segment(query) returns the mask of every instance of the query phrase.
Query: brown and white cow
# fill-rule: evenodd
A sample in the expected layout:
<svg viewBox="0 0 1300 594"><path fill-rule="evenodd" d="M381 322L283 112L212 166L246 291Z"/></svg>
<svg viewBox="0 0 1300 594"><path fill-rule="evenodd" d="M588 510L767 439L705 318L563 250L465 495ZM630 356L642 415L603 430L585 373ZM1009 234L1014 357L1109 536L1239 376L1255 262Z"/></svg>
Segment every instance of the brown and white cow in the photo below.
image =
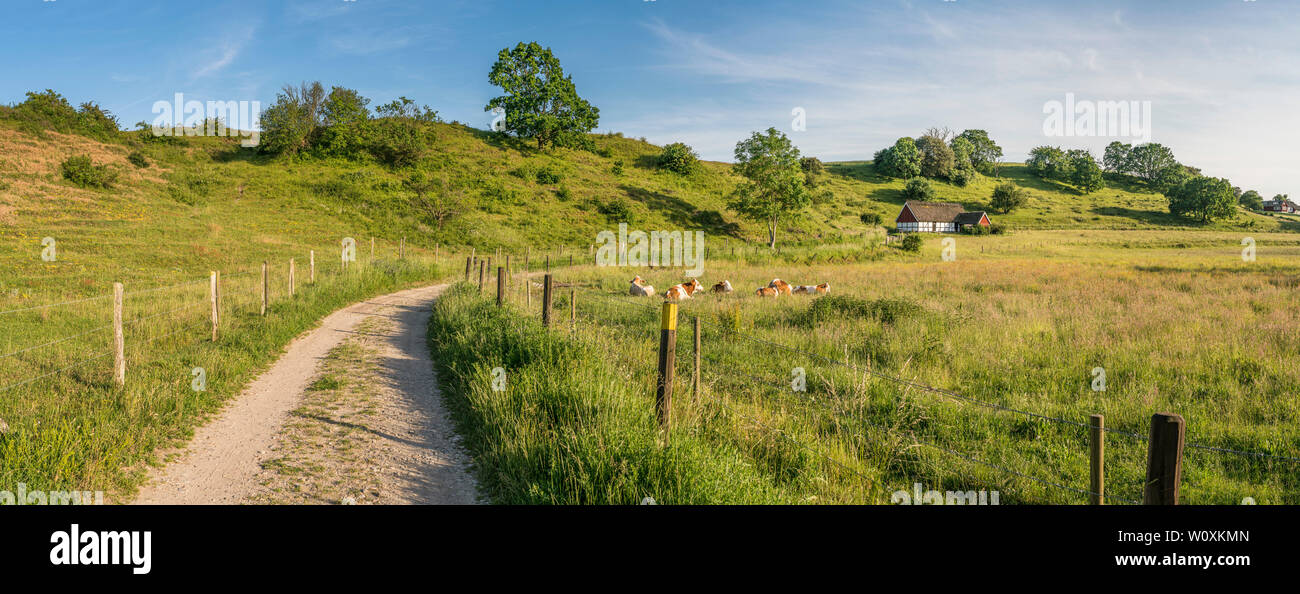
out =
<svg viewBox="0 0 1300 594"><path fill-rule="evenodd" d="M697 279L692 279L691 281L671 287L664 294L665 299L672 300L676 300L689 299L693 294L701 289L702 285Z"/></svg>
<svg viewBox="0 0 1300 594"><path fill-rule="evenodd" d="M761 298L768 297L774 298L779 297L780 293L776 288L770 287L761 287L756 290L756 295Z"/></svg>
<svg viewBox="0 0 1300 594"><path fill-rule="evenodd" d="M655 294L655 290L653 286L647 285L641 277L637 276L630 283L629 294L633 296L639 296L650 297Z"/></svg>
<svg viewBox="0 0 1300 594"><path fill-rule="evenodd" d="M712 287L711 291L714 293L729 293L733 292L733 288L729 280L723 280Z"/></svg>
<svg viewBox="0 0 1300 594"><path fill-rule="evenodd" d="M778 278L779 279L773 279L767 287L776 289L778 293L783 293L787 295L791 295L791 286L787 283Z"/></svg>
<svg viewBox="0 0 1300 594"><path fill-rule="evenodd" d="M828 294L830 290L830 286L829 283L822 283L814 287L816 293L821 294Z"/></svg>

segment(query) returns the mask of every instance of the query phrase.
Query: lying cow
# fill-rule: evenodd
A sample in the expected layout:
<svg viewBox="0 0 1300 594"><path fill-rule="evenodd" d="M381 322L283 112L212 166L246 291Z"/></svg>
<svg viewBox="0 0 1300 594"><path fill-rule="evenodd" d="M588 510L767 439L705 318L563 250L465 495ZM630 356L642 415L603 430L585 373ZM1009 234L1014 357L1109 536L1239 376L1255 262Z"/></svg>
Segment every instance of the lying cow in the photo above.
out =
<svg viewBox="0 0 1300 594"><path fill-rule="evenodd" d="M791 286L780 279L773 279L767 287L775 289L778 293L782 293L787 295L791 295Z"/></svg>
<svg viewBox="0 0 1300 594"><path fill-rule="evenodd" d="M756 290L756 295L761 298L768 297L776 298L779 297L780 293L776 288L770 287L761 287Z"/></svg>
<svg viewBox="0 0 1300 594"><path fill-rule="evenodd" d="M714 285L711 290L714 293L729 293L733 292L733 288L729 280L724 280Z"/></svg>
<svg viewBox="0 0 1300 594"><path fill-rule="evenodd" d="M810 295L815 294L827 294L830 288L828 283L824 283L819 285L802 285L792 287L792 294L806 294Z"/></svg>
<svg viewBox="0 0 1300 594"><path fill-rule="evenodd" d="M655 294L655 290L653 286L647 285L641 277L637 276L630 283L629 294L633 296L639 296L650 297Z"/></svg>
<svg viewBox="0 0 1300 594"><path fill-rule="evenodd" d="M664 294L665 299L670 300L676 300L689 299L695 292L700 290L702 286L700 282L696 279L692 279L691 281L671 287Z"/></svg>

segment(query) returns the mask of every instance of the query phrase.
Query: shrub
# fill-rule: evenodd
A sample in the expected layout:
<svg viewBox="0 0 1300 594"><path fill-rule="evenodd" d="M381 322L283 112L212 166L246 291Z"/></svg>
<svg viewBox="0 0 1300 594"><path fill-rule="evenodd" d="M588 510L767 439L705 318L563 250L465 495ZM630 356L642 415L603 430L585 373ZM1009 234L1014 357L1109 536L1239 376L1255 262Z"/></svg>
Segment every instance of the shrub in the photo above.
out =
<svg viewBox="0 0 1300 594"><path fill-rule="evenodd" d="M986 235L990 233L991 229L985 226L976 224L977 225L968 225L963 228L963 232L972 235Z"/></svg>
<svg viewBox="0 0 1300 594"><path fill-rule="evenodd" d="M879 213L870 212L859 215L861 222L867 225L874 226L880 225L883 221L882 217Z"/></svg>
<svg viewBox="0 0 1300 594"><path fill-rule="evenodd" d="M950 173L949 180L955 185L961 187L965 187L975 180L978 176L977 172L972 166L966 165L959 165Z"/></svg>
<svg viewBox="0 0 1300 594"><path fill-rule="evenodd" d="M990 225L989 229L989 233L993 235L999 235L1004 234L1006 230L1006 226L1001 224L994 223Z"/></svg>
<svg viewBox="0 0 1300 594"><path fill-rule="evenodd" d="M395 167L408 167L414 165L425 154L432 139L432 135L423 124L415 121L389 118L376 120L372 122L369 128L368 148L372 155L382 163Z"/></svg>
<svg viewBox="0 0 1300 594"><path fill-rule="evenodd" d="M612 223L623 223L634 224L635 220L635 214L630 205L626 200L620 198L616 198L598 205L597 210L608 218Z"/></svg>
<svg viewBox="0 0 1300 594"><path fill-rule="evenodd" d="M561 201L567 201L571 200L572 196L572 192L566 187L562 186L556 190L556 194L557 198Z"/></svg>
<svg viewBox="0 0 1300 594"><path fill-rule="evenodd" d="M558 184L562 179L562 175L547 167L536 172L535 179L538 184L547 185L551 185Z"/></svg>
<svg viewBox="0 0 1300 594"><path fill-rule="evenodd" d="M903 237L901 244L901 249L910 252L919 252L923 242L922 238L916 234L909 234Z"/></svg>
<svg viewBox="0 0 1300 594"><path fill-rule="evenodd" d="M679 142L670 144L664 147L657 159L657 166L682 175L688 175L694 172L698 166L698 156L688 145Z"/></svg>
<svg viewBox="0 0 1300 594"><path fill-rule="evenodd" d="M993 192L990 204L991 209L997 212L1008 213L1024 204L1027 200L1027 192L1012 182L1007 182L998 185Z"/></svg>
<svg viewBox="0 0 1300 594"><path fill-rule="evenodd" d="M617 176L624 174L624 162L621 160L614 160L612 168L612 173Z"/></svg>
<svg viewBox="0 0 1300 594"><path fill-rule="evenodd" d="M144 155L138 151L133 151L128 155L127 160L138 168L147 168L150 164Z"/></svg>
<svg viewBox="0 0 1300 594"><path fill-rule="evenodd" d="M923 307L910 299L900 298L883 298L871 300L845 295L830 295L816 299L802 315L796 316L795 321L807 325L814 325L820 321L839 319L857 320L862 319L874 320L887 324L893 324L902 320L919 316L925 312Z"/></svg>
<svg viewBox="0 0 1300 594"><path fill-rule="evenodd" d="M907 183L903 191L904 199L918 201L931 201L936 197L936 193L931 186L928 181L922 178L912 178Z"/></svg>
<svg viewBox="0 0 1300 594"><path fill-rule="evenodd" d="M110 188L115 183L118 173L105 165L95 165L88 154L70 157L61 164L63 177L79 186L97 188Z"/></svg>

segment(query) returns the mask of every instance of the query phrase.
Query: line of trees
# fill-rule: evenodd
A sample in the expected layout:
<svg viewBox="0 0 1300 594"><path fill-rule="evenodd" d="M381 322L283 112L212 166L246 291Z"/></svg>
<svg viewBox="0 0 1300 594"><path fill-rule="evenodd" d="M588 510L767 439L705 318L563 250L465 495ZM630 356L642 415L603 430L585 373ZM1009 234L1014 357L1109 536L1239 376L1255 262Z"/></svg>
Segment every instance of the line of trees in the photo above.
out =
<svg viewBox="0 0 1300 594"><path fill-rule="evenodd" d="M397 167L412 166L425 154L435 135L430 124L440 121L437 112L426 106L417 106L413 100L403 97L370 110L370 100L355 90L335 85L327 92L322 84L318 81L297 86L286 85L277 96L276 102L261 114L262 132L258 149L266 153L279 155L309 153L321 156L356 157L367 153L382 163Z"/></svg>
<svg viewBox="0 0 1300 594"><path fill-rule="evenodd" d="M996 175L1003 152L1001 147L991 140L985 130L972 129L956 134L946 128L931 128L918 138L903 137L898 139L893 146L882 149L872 157L876 172L887 177L910 179L918 176L934 179L943 179L960 186L966 186L977 178L979 174Z"/></svg>

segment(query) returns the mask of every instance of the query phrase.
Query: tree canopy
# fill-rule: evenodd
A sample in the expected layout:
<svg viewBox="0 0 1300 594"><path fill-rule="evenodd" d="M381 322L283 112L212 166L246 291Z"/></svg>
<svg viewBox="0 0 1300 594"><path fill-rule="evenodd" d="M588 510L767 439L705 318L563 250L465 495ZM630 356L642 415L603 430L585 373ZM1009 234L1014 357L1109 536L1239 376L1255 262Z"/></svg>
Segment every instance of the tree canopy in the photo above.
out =
<svg viewBox="0 0 1300 594"><path fill-rule="evenodd" d="M498 107L505 110L504 130L523 137L535 139L540 150L548 145L567 144L574 136L587 133L599 124L599 110L580 97L570 76L565 75L559 61L550 50L535 42L525 44L521 42L513 48L502 49L489 74L489 81L506 93L489 101L483 110L488 111Z"/></svg>

